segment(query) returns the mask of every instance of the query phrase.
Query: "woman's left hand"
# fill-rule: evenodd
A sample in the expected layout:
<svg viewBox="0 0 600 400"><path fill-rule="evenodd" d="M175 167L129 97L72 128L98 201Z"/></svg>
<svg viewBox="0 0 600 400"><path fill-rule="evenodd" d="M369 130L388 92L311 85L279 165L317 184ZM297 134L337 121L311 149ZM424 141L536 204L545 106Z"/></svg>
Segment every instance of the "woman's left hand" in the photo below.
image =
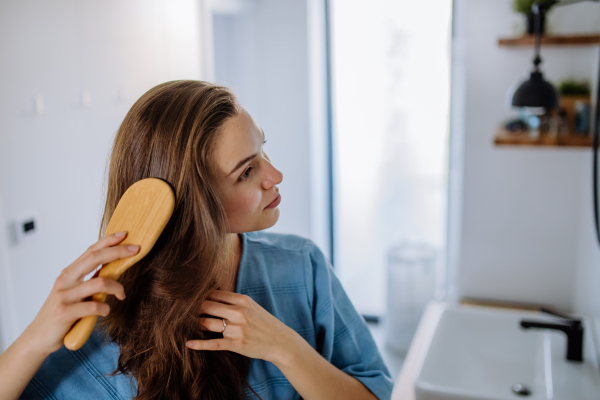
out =
<svg viewBox="0 0 600 400"><path fill-rule="evenodd" d="M209 300L203 303L201 307L201 313L221 318L200 318L201 327L205 330L223 333L223 339L197 340L191 340L186 343L188 347L197 350L229 350L251 358L266 360L275 364L285 356L285 349L289 349L297 333L287 326L255 302L251 297L237 293L219 290L215 290L209 296ZM223 319L227 325L224 331Z"/></svg>

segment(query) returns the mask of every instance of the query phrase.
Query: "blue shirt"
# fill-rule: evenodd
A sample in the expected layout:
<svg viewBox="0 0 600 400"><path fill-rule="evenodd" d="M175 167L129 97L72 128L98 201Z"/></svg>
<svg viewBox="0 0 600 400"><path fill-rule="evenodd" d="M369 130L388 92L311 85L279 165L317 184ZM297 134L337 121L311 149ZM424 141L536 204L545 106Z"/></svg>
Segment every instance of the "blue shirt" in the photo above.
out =
<svg viewBox="0 0 600 400"><path fill-rule="evenodd" d="M242 252L236 284L236 292L250 296L257 303L304 338L312 347L334 366L359 380L380 399L391 399L393 382L364 320L353 306L330 264L321 251L312 241L295 235L278 234L259 231L242 234ZM138 391L135 379L120 374L114 377L102 375L112 372L116 367L120 348L95 330L84 346L79 351L69 351L64 346L47 358L22 394L21 399L78 399L87 398L112 400L132 399ZM275 365L260 359L251 359L247 381L263 400L276 399L300 399L299 394ZM246 394L248 399L256 398L247 387Z"/></svg>

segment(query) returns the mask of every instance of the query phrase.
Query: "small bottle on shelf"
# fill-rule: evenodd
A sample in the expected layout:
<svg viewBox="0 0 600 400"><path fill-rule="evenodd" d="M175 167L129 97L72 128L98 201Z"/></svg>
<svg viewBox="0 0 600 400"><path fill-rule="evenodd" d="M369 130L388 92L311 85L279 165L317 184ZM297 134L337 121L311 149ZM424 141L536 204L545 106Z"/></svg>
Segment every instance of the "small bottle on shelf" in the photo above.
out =
<svg viewBox="0 0 600 400"><path fill-rule="evenodd" d="M569 123L567 116L567 112L563 109L561 108L559 112L558 127L558 134L561 136L569 136L570 132Z"/></svg>

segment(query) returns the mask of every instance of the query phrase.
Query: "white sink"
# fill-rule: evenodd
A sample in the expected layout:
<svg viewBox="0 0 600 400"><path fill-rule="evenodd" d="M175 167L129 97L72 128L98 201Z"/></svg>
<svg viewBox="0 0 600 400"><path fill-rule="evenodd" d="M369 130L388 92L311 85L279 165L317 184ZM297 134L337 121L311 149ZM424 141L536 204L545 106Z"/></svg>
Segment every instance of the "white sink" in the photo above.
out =
<svg viewBox="0 0 600 400"><path fill-rule="evenodd" d="M449 305L442 313L434 332L415 380L415 400L465 400L469 399L488 400L541 399L568 400L600 400L600 374L593 335L588 321L584 319L584 363L566 361L566 335L562 332L537 329L524 329L519 326L522 319L559 322L558 318L535 312L505 310L483 307ZM514 384L520 384L528 388L532 394L526 396L515 394L512 389Z"/></svg>

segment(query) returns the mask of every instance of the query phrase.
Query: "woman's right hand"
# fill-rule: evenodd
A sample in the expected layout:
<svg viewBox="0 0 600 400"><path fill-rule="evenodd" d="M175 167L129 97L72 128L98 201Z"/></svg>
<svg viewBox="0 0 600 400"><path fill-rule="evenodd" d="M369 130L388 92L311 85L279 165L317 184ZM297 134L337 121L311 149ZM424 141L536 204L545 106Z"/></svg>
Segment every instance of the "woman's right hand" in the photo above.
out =
<svg viewBox="0 0 600 400"><path fill-rule="evenodd" d="M61 348L63 344L63 338L78 319L91 315L99 315L106 316L110 311L109 305L101 302L83 300L97 293L112 294L122 301L125 297L124 289L121 284L111 279L100 277L94 277L84 282L85 277L100 265L114 261L118 259L130 257L138 253L139 246L118 245L126 236L126 232L120 232L103 238L93 245L75 261L63 270L57 279L48 297L35 318L22 334L29 338L31 344L39 354L47 355Z"/></svg>

